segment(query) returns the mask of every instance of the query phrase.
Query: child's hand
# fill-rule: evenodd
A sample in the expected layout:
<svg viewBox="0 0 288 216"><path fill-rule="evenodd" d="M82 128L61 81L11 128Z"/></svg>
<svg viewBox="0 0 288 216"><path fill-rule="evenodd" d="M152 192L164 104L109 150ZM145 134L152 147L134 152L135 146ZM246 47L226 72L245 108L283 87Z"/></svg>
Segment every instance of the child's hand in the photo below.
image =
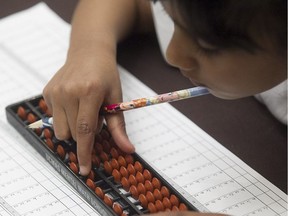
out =
<svg viewBox="0 0 288 216"><path fill-rule="evenodd" d="M87 175L91 168L91 154L94 142L95 135L100 131L104 117L99 116L100 107L104 104L112 104L122 101L122 95L119 76L116 63L115 56L107 53L107 51L90 53L85 50L70 54L65 64L50 81L44 89L43 94L45 100L53 116L53 125L56 137L61 140L69 139L72 135L73 139L77 141L77 152L80 170L80 175ZM130 153L134 151L134 147L130 142L126 134L123 113L106 115L105 117L109 130L117 145L124 151Z"/></svg>

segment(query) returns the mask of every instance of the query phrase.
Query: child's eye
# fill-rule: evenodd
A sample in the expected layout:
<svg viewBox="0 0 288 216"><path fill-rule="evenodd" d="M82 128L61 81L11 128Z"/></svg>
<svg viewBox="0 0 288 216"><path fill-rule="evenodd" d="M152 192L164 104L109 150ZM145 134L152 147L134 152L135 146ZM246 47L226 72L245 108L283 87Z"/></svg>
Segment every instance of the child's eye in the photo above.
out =
<svg viewBox="0 0 288 216"><path fill-rule="evenodd" d="M207 42L202 39L198 39L197 41L200 46L205 49L213 50L219 48Z"/></svg>
<svg viewBox="0 0 288 216"><path fill-rule="evenodd" d="M207 56L219 55L220 51L220 49L209 49L201 47L198 47L198 53L203 54Z"/></svg>
<svg viewBox="0 0 288 216"><path fill-rule="evenodd" d="M212 55L219 54L220 50L219 47L213 46L215 45L210 44L205 41L201 39L198 39L197 42L198 47L196 48L198 48L198 52L201 53L208 55Z"/></svg>

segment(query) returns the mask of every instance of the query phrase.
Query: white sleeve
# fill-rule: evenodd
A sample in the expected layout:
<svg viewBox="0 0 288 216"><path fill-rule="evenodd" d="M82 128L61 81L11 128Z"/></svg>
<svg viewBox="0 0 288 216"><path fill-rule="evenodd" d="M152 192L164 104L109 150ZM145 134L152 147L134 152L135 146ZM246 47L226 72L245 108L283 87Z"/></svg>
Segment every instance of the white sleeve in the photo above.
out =
<svg viewBox="0 0 288 216"><path fill-rule="evenodd" d="M285 81L276 86L271 89L256 95L255 96L258 100L267 106L267 107L270 111L278 120L287 125L287 80L285 80Z"/></svg>
<svg viewBox="0 0 288 216"><path fill-rule="evenodd" d="M174 24L170 17L169 16L165 11L161 3L159 2L155 2L157 3L151 3L152 12L154 21L155 28L159 43L162 54L166 61L166 51L169 43L172 37L174 29Z"/></svg>

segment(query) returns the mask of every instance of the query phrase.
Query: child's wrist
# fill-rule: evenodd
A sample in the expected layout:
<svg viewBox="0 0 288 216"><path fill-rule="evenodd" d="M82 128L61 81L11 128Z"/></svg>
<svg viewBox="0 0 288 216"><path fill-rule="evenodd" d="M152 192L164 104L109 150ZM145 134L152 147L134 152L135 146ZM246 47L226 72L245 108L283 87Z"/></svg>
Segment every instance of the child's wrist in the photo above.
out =
<svg viewBox="0 0 288 216"><path fill-rule="evenodd" d="M89 36L85 36L87 37L83 39L78 39L74 41L72 37L70 45L68 52L68 57L71 55L80 55L78 54L85 55L94 55L98 53L102 53L103 55L108 56L115 57L116 55L117 43L117 39L111 34L102 32L100 33L94 34Z"/></svg>

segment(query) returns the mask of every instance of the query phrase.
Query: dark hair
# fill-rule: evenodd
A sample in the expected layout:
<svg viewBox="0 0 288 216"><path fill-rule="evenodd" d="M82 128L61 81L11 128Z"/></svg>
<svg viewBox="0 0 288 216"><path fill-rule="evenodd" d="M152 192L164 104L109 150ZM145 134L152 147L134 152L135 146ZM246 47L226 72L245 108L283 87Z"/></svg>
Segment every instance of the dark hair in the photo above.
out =
<svg viewBox="0 0 288 216"><path fill-rule="evenodd" d="M168 1L175 13L179 14L185 23L189 32L194 37L205 41L222 49L239 48L252 52L256 49L262 49L253 39L252 35L263 36L269 38L279 54L287 53L287 0L161 0L164 1Z"/></svg>

